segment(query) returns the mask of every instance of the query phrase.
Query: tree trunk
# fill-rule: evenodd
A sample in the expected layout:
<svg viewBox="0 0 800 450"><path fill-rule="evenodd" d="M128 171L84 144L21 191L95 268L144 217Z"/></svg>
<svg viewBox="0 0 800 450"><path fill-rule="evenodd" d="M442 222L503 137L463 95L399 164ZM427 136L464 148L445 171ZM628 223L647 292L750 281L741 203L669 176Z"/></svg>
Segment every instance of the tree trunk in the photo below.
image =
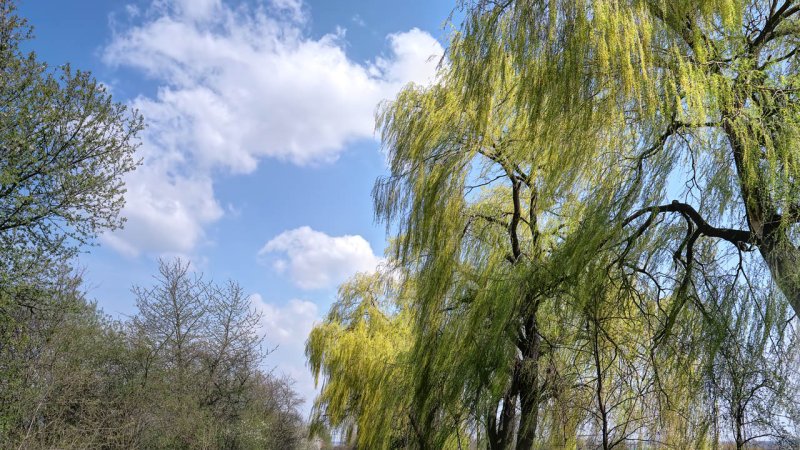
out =
<svg viewBox="0 0 800 450"><path fill-rule="evenodd" d="M772 277L778 287L788 300L796 315L800 315L800 250L793 246L783 230L781 230L779 239L783 241L782 244L774 245L760 246L759 249L766 262Z"/></svg>
<svg viewBox="0 0 800 450"><path fill-rule="evenodd" d="M528 450L532 449L535 441L538 424L538 418L539 402L541 393L538 376L538 365L540 353L540 340L536 318L535 307L534 312L530 314L525 325L525 334L522 340L520 349L523 357L520 366L519 388L521 404L520 422L516 450Z"/></svg>
<svg viewBox="0 0 800 450"><path fill-rule="evenodd" d="M747 176L745 147L731 123L737 111L723 113L723 127L731 146L740 187L741 196L744 203L747 222L751 232L756 236L755 244L767 265L773 280L789 302L795 313L800 315L800 249L793 245L781 221L777 206L760 186L764 185L763 180L752 180Z"/></svg>
<svg viewBox="0 0 800 450"><path fill-rule="evenodd" d="M603 388L604 372L601 360L599 341L599 330L598 319L595 312L594 316L591 320L591 324L587 323L587 335L590 331L588 327L592 328L591 332L593 336L593 353L595 369L596 383L595 393L601 426L602 440L602 446L603 450L609 450L609 426L608 413Z"/></svg>
<svg viewBox="0 0 800 450"><path fill-rule="evenodd" d="M516 400L518 392L517 386L517 382L519 371L519 364L515 364L514 370L511 384L503 398L499 425L496 419L496 411L493 411L491 415L488 419L488 442L490 450L503 450L510 449L512 444L515 430L516 406Z"/></svg>

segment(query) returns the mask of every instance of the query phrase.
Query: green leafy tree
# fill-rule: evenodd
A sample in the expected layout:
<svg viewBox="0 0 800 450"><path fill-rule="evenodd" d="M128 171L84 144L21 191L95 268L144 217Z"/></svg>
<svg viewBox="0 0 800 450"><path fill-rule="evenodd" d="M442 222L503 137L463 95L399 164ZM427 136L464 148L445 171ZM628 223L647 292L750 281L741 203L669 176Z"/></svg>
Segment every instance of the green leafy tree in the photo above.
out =
<svg viewBox="0 0 800 450"><path fill-rule="evenodd" d="M13 321L0 321L0 331L8 344L0 347L0 448L170 448L283 449L306 448L305 429L299 410L300 401L289 378L278 378L260 367L262 356L259 316L251 307L249 299L237 284L216 285L191 276L180 262L162 267L173 282L161 285L177 289L160 291L169 303L157 303L128 323L112 320L85 299L80 277L66 271L51 285L40 284L26 293L35 309L18 308ZM197 318L203 329L174 325L183 319ZM179 297L199 293L200 303L185 302ZM157 288L140 292L158 294Z"/></svg>
<svg viewBox="0 0 800 450"><path fill-rule="evenodd" d="M756 251L796 313L800 310L797 228L798 219L797 160L796 48L798 36L797 19L800 8L794 1L711 0L698 2L620 1L553 1L471 2L464 32L456 38L455 71L464 82L466 99L477 99L486 111L490 102L482 90L503 63L521 76L520 94L514 97L531 116L529 132L533 137L545 135L551 145L562 145L567 152L576 144L600 146L625 158L598 159L598 170L619 163L619 174L629 180L632 201L620 208L618 220L639 234L674 223L666 215L685 221L686 237L678 242L689 269L698 269L691 261L694 244L705 239L731 245L735 251ZM617 147L600 138L587 143L583 135L574 136L551 119L572 116L580 130L594 130L598 138L611 131L619 136ZM680 192L681 200L665 201L669 190ZM551 131L541 132L545 123Z"/></svg>
<svg viewBox="0 0 800 450"><path fill-rule="evenodd" d="M312 330L306 345L306 352L311 370L317 383L321 383L321 393L315 402L312 414L312 434L324 431L328 426L341 431L346 441L354 443L360 448L396 448L411 445L420 437L416 431L408 393L411 388L409 351L411 314L390 273L377 272L372 274L358 274L340 287L337 300L323 322Z"/></svg>
<svg viewBox="0 0 800 450"><path fill-rule="evenodd" d="M0 352L0 446L7 448L60 448L77 446L123 448L135 447L140 405L135 362L122 325L106 316L85 299L80 276L65 270L49 286L43 282L25 293L32 306L14 309L12 319L0 322L4 340Z"/></svg>
<svg viewBox="0 0 800 450"><path fill-rule="evenodd" d="M0 268L7 284L12 273L24 274L41 266L44 261L63 259L73 256L79 245L89 242L101 232L122 227L123 219L118 215L124 203L124 175L135 169L137 162L134 153L137 146L136 135L143 127L141 117L121 104L113 102L106 89L86 72L76 71L65 65L54 71L38 60L34 53L24 53L20 45L31 36L31 29L23 19L16 15L14 1L4 0L0 4L0 98L3 107L0 116L0 245L4 250Z"/></svg>
<svg viewBox="0 0 800 450"><path fill-rule="evenodd" d="M16 14L14 1L2 0L0 8L0 172L0 354L0 446L56 446L82 435L86 443L97 442L89 428L109 424L96 409L78 407L79 401L61 392L83 392L89 379L98 374L94 358L74 350L85 357L84 365L63 356L66 346L55 345L68 329L77 349L93 340L110 344L94 346L98 356L112 358L116 350L117 332L96 323L104 322L82 298L79 277L71 276L68 261L80 248L104 231L119 228L124 220L118 216L124 202L123 176L136 168L136 135L142 128L142 117L112 100L106 89L85 72L72 70L67 64L53 71L22 47L32 34L27 22ZM76 414L67 418L61 398L75 407ZM84 405L89 405L100 394L88 391ZM106 396L112 406L117 400Z"/></svg>
<svg viewBox="0 0 800 450"><path fill-rule="evenodd" d="M518 0L464 2L465 18L431 87L410 86L381 108L377 122L389 157L391 174L377 182L374 193L377 216L398 232L394 256L407 273L413 315L410 354L411 412L419 439L408 445L421 448L444 446L453 434L467 429L482 446L525 449L551 444L560 420L562 443L577 443L575 436L594 426L604 448L622 445L627 438L682 447L702 447L711 442L702 369L722 342L746 337L712 332L719 317L733 318L714 294L715 285L740 290L748 278L768 273L795 311L800 311L797 238L796 85L797 6L791 0L770 2L717 0L699 2ZM587 389L594 390L593 400L581 395L571 404L562 399ZM755 326L762 318L751 315L747 319Z"/></svg>

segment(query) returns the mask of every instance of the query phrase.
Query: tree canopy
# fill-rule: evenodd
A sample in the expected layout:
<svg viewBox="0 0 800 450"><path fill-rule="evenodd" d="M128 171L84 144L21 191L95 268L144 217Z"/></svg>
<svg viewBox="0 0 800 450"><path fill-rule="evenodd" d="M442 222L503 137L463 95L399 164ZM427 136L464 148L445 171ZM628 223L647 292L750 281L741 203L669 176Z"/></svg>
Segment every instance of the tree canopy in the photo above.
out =
<svg viewBox="0 0 800 450"><path fill-rule="evenodd" d="M435 82L429 86L410 85L380 109L377 122L390 164L390 174L375 183L375 215L397 234L390 256L404 275L397 297L408 298L403 314L411 313L411 346L395 342L399 354L386 365L400 364L411 389L394 394L388 383L378 384L381 396L400 395L395 412L413 426L404 445L410 448L459 448L474 442L489 448L569 448L589 443L608 449L638 442L681 448L699 448L730 440L740 447L757 438L792 439L788 425L797 420L797 380L785 370L796 362L796 313L800 312L798 152L797 59L800 5L792 1L514 0L462 2L465 21L453 36ZM359 424L378 419L371 410L331 392L343 381L333 368L338 355L354 351L342 338L333 343L314 338L326 327L341 327L342 318L332 314L308 343L314 371L328 375L318 402L339 417L346 412ZM356 434L358 445L388 449L398 439L388 436L379 445ZM352 365L363 380L389 369ZM757 406L774 402L774 412Z"/></svg>
<svg viewBox="0 0 800 450"><path fill-rule="evenodd" d="M88 243L104 230L114 230L124 223L119 213L124 203L124 176L139 164L135 154L137 144L136 136L143 126L142 118L122 104L113 101L106 89L87 72L72 69L68 63L52 71L32 53L23 52L21 45L31 37L32 31L25 20L16 15L14 1L1 1L0 6L0 99L0 189L0 246L6 250L0 260L0 270L6 278L11 272L24 275L41 266L44 261L73 256L80 245Z"/></svg>

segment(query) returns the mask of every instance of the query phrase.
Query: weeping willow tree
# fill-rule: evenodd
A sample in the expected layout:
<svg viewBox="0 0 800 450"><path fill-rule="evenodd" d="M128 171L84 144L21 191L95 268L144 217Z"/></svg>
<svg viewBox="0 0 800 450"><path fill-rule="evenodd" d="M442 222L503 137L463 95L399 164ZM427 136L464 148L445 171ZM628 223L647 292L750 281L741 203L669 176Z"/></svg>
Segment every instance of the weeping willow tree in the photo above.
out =
<svg viewBox="0 0 800 450"><path fill-rule="evenodd" d="M800 220L798 176L797 52L800 6L793 1L756 1L732 0L678 1L636 0L471 2L463 33L456 38L451 53L459 53L451 69L464 84L463 99L478 102L482 111L489 111L491 102L484 89L497 72L511 70L521 77L516 102L530 114L529 133L548 127L552 144L571 146L567 141L583 138L551 120L566 114L578 124L596 121L595 110L611 116L601 119L632 139L620 150L628 162L623 172L637 187L638 200L618 220L642 233L658 226L664 214L685 218L687 233L681 251L688 254L699 239L712 239L727 243L742 251L756 251L795 312L800 311L800 280L798 272L797 224ZM680 199L674 202L663 202L669 194ZM511 69L497 68L510 63Z"/></svg>
<svg viewBox="0 0 800 450"><path fill-rule="evenodd" d="M573 123L569 116L553 117L551 125L568 129L577 138L569 145L560 146L550 141L548 127L542 127L542 136L530 133L530 113L518 107L521 81L510 63L500 64L485 86L489 100L462 98L466 88L456 71L443 71L441 83L428 88L408 88L383 109L379 122L390 158L392 175L378 182L374 191L378 216L400 227L395 258L414 275L414 345L412 349L414 392L412 403L423 435L427 437L426 446L441 447L454 421L485 432L483 437L491 448L531 447L556 380L558 360L554 345L571 332L559 324L569 323L572 311L556 299L566 296L563 286L584 255L573 252L555 258L554 253L582 219L586 208L582 188L575 181L604 186L610 198L618 188L613 164L608 171L593 170L595 161L606 157L596 139L600 135L611 145L618 145L616 135L602 135L602 123ZM466 404L469 417L450 417L449 405ZM459 53L450 55L455 68Z"/></svg>
<svg viewBox="0 0 800 450"><path fill-rule="evenodd" d="M800 217L796 46L800 44L800 6L791 1L514 0L464 2L465 21L453 38L434 85L408 87L379 111L378 124L390 164L390 175L377 181L374 191L376 215L398 233L393 256L408 275L396 294L406 299L407 340L389 345L403 354L399 397L415 439L405 443L412 448L438 448L461 443L460 435L487 448L571 448L590 440L605 449L636 441L679 448L703 448L724 440L708 410L720 393L708 387L737 353L730 343L751 339L751 349L767 348L767 341L747 337L777 328L761 314L746 313L751 296L736 294L754 286L776 286L782 302L800 312L800 267L797 228ZM343 408L365 426L377 418L363 408ZM328 380L321 399L334 395L338 373L326 370ZM385 363L364 370L360 376L386 373ZM312 368L326 367L311 353Z"/></svg>
<svg viewBox="0 0 800 450"><path fill-rule="evenodd" d="M388 448L407 447L415 435L407 393L410 386L406 357L411 340L408 304L397 291L397 282L389 272L377 272L372 274L359 274L341 286L337 300L323 322L312 330L306 345L306 353L316 384L322 382L321 395L316 399L312 413L312 432L318 432L328 426L341 431L345 441L355 443L361 448Z"/></svg>
<svg viewBox="0 0 800 450"><path fill-rule="evenodd" d="M604 277L603 271L585 275L584 268L608 236L604 220L589 220L587 213L605 218L629 202L623 151L637 142L635 132L619 133L620 113L615 99L598 80L573 76L582 73L588 55L587 35L594 31L588 12L571 8L540 36L538 53L516 56L507 42L497 39L478 49L470 27L484 33L482 15L472 16L463 35L455 37L439 83L429 88L410 87L384 108L378 120L390 158L392 175L378 182L374 193L378 217L400 226L396 258L414 269L416 289L412 378L415 384L413 401L428 447L440 446L448 431L447 405L465 404L472 417L461 417L459 422L473 425L477 439L492 448L531 448L537 440L560 445L573 441L584 421L579 404L565 404L573 393L564 391L571 355L562 348L578 339L573 326L591 293L572 291L570 283L589 275ZM473 73L463 70L474 50L482 59ZM521 73L518 58L534 71ZM575 233L583 237L570 245L565 245ZM515 18L500 26L513 28ZM544 436L545 422L552 429Z"/></svg>

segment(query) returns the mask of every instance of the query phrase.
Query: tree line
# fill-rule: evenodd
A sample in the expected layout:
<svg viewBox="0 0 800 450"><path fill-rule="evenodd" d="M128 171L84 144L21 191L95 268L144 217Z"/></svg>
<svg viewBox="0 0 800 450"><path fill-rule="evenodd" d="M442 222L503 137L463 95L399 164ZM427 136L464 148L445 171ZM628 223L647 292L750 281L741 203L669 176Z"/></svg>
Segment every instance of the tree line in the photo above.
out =
<svg viewBox="0 0 800 450"><path fill-rule="evenodd" d="M306 429L298 407L302 403L288 378L279 377L263 369L264 351L258 315L241 287L233 281L219 286L190 271L188 262L162 261L153 286L134 288L138 312L128 320L111 319L85 298L80 275L67 270L52 278L10 293L5 289L0 354L0 444L4 448L253 448L303 448Z"/></svg>
<svg viewBox="0 0 800 450"><path fill-rule="evenodd" d="M139 114L116 102L90 74L64 65L53 70L20 47L32 34L30 25L16 13L13 0L0 0L0 306L0 448L5 448L278 449L303 448L310 444L292 380L269 371L260 314L254 309L244 289L237 282L214 283L191 269L188 261L162 260L152 286L133 286L137 312L130 318L109 318L88 297L75 257L101 234L123 227L124 177L141 163L135 153L143 121Z"/></svg>

